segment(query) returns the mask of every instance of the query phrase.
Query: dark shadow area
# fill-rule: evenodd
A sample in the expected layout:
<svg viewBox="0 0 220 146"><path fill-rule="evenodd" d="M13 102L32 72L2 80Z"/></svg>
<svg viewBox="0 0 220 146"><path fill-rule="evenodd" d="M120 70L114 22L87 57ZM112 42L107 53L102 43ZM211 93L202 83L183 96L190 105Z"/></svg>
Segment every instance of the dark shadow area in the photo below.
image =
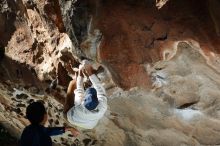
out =
<svg viewBox="0 0 220 146"><path fill-rule="evenodd" d="M58 28L60 32L65 32L65 29L64 24L62 18L61 11L59 3L59 0L48 0L47 4L44 7L44 11L51 20L55 23ZM53 15L57 15L57 17L55 18L53 18Z"/></svg>
<svg viewBox="0 0 220 146"><path fill-rule="evenodd" d="M43 81L39 80L36 73L34 68L28 65L20 63L6 56L5 56L0 63L0 83L4 85L9 91L13 92L13 88L21 89L23 88L29 91L29 89L31 94L49 94L50 96L54 96L54 97L58 102L63 103L61 102L65 99L64 98L61 94L60 96L61 90L62 89L58 88L52 90L54 91L50 93L46 91L49 87L50 89L50 85L52 82L52 80ZM57 79L62 78L62 81L66 81L64 85L63 82L59 82L65 87L62 90L66 90L66 87L71 79L70 78L65 71L63 74L59 74L63 77L60 77ZM31 88L35 88L34 89L33 93L32 92Z"/></svg>
<svg viewBox="0 0 220 146"><path fill-rule="evenodd" d="M25 64L20 63L14 60L13 60L7 56L4 56L4 57L0 63L0 74L1 74L0 78L2 82L9 80L12 82L19 83L20 83L23 85L30 86L34 86L43 89L45 85L37 78L37 75L34 69L31 67Z"/></svg>
<svg viewBox="0 0 220 146"><path fill-rule="evenodd" d="M6 129L0 124L0 145L3 146L17 146L18 144L18 140L10 135Z"/></svg>
<svg viewBox="0 0 220 146"><path fill-rule="evenodd" d="M28 65L23 63L19 63L18 61L13 60L9 57L6 54L0 63L0 83L1 83L8 88L7 89L13 92L13 88L21 89L23 88L27 90L34 88L34 89L33 93L31 90L31 94L42 94L47 94L54 97L58 102L63 103L65 96L61 95L62 91L66 92L67 87L69 83L72 79L69 75L68 72L64 66L60 63L58 65L58 69L54 73L56 74L53 79L49 80L41 81L38 77L36 72L34 68ZM56 81L56 84L63 87L62 88L55 86L50 90L51 86L52 84L53 86L53 81ZM72 61L73 67L78 67L79 63L73 60ZM95 73L103 72L103 68L100 67ZM64 62L68 62L67 60L63 60Z"/></svg>
<svg viewBox="0 0 220 146"><path fill-rule="evenodd" d="M184 109L189 107L197 103L197 100L196 102L188 103L184 104L177 108L180 109Z"/></svg>
<svg viewBox="0 0 220 146"><path fill-rule="evenodd" d="M17 11L16 4L14 0L7 0L3 2L1 2L0 11L0 39L0 43L3 47L7 46L7 44L14 32L15 32L16 28L14 24L14 23L16 19L16 15Z"/></svg>
<svg viewBox="0 0 220 146"><path fill-rule="evenodd" d="M4 58L5 54L5 51L4 46L3 48L0 44L0 61Z"/></svg>
<svg viewBox="0 0 220 146"><path fill-rule="evenodd" d="M86 0L80 0L82 1L77 1L75 5L75 9L76 9L73 16L71 20L72 20L72 24L75 34L76 37L79 43L79 44L87 37L88 31L88 26L90 18L90 14L91 14L88 1Z"/></svg>

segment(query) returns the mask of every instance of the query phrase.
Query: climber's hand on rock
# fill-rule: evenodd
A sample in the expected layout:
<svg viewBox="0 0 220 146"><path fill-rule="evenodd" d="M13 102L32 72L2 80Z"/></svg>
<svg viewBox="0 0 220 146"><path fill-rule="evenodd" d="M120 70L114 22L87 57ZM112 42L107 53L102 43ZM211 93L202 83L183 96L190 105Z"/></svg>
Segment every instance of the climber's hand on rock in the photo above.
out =
<svg viewBox="0 0 220 146"><path fill-rule="evenodd" d="M81 133L76 129L71 127L67 127L66 126L65 131L70 131L73 136L76 137Z"/></svg>
<svg viewBox="0 0 220 146"><path fill-rule="evenodd" d="M79 70L84 70L85 68L83 64L80 64L79 66Z"/></svg>
<svg viewBox="0 0 220 146"><path fill-rule="evenodd" d="M85 68L85 70L89 77L90 76L94 73L94 70L92 66L91 65L87 65Z"/></svg>

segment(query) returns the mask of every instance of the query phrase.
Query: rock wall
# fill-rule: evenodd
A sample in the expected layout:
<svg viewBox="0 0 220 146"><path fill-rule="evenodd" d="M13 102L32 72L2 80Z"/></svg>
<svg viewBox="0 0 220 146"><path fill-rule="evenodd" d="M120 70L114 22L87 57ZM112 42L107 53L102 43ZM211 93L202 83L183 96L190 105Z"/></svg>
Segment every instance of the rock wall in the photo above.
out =
<svg viewBox="0 0 220 146"><path fill-rule="evenodd" d="M88 131L82 131L78 138L74 138L69 133L52 139L55 145L73 145L138 146L180 146L219 145L219 113L218 109L219 103L220 66L219 62L219 43L220 45L218 14L218 1L212 0L203 1L195 0L162 0L158 1L150 0L107 0L83 0L79 1L69 0L64 1L60 0L0 0L0 7L0 118L0 123L14 136L18 138L24 126L29 124L25 117L25 108L32 101L42 101L48 109L49 117L48 126L59 126L68 124L63 117L63 105L66 89L73 73L69 68L69 64L77 68L82 59L86 58L94 62L94 66L97 70L97 74L107 91L109 107L105 116L94 130ZM53 92L48 92L48 85L57 78L58 86Z"/></svg>
<svg viewBox="0 0 220 146"><path fill-rule="evenodd" d="M134 4L129 1L116 1L112 0L107 2L100 1L99 6L94 19L95 28L99 28L104 35L99 52L100 61L107 65L112 74L113 79L117 85L126 89L131 87L138 86L146 87L149 86L148 81L149 79L144 69L144 64L156 62L161 59L161 50L168 47L167 45L173 41L189 39L190 38L200 42L202 48L218 53L219 53L219 39L216 35L212 19L209 14L207 1L199 2L195 0L191 1L187 0L185 1L177 0L169 2L159 10L151 3L143 1L138 1ZM218 11L210 5L209 10ZM217 16L214 22L217 22Z"/></svg>

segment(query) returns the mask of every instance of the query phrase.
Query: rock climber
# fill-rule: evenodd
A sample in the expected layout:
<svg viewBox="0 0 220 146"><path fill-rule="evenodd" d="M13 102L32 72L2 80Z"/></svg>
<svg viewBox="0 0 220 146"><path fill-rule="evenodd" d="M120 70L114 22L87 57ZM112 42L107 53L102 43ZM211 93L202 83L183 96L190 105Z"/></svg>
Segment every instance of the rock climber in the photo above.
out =
<svg viewBox="0 0 220 146"><path fill-rule="evenodd" d="M22 133L21 137L19 141L19 146L52 146L52 141L50 137L51 136L53 136L61 134L67 131L69 131L73 134L72 135L76 137L79 133L79 131L74 128L70 127L47 127L49 128L44 127L45 122L46 124L47 119L47 115L46 110L42 102L33 102L27 107L26 112L26 116L28 120L29 120L31 124L24 129Z"/></svg>
<svg viewBox="0 0 220 146"><path fill-rule="evenodd" d="M67 91L67 95L65 104L64 109L64 113L66 113L66 117L68 121L72 124L85 129L92 129L96 126L98 122L104 115L107 109L107 99L104 87L101 84L99 80L95 74L94 75L94 70L91 64L86 60L85 59L79 67L78 72L78 73L69 84ZM85 75L87 75L92 84L92 87L90 87L84 90L83 83L83 79Z"/></svg>

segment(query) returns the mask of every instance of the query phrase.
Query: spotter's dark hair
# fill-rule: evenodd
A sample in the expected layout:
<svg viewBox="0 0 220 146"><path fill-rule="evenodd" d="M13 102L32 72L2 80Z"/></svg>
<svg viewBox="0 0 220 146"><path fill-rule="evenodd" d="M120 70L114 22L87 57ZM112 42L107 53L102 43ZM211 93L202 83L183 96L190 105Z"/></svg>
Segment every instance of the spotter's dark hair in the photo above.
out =
<svg viewBox="0 0 220 146"><path fill-rule="evenodd" d="M27 108L26 111L26 115L27 119L32 123L30 124L39 124L43 121L44 117L45 113L46 115L46 110L42 102L35 102L31 103Z"/></svg>

